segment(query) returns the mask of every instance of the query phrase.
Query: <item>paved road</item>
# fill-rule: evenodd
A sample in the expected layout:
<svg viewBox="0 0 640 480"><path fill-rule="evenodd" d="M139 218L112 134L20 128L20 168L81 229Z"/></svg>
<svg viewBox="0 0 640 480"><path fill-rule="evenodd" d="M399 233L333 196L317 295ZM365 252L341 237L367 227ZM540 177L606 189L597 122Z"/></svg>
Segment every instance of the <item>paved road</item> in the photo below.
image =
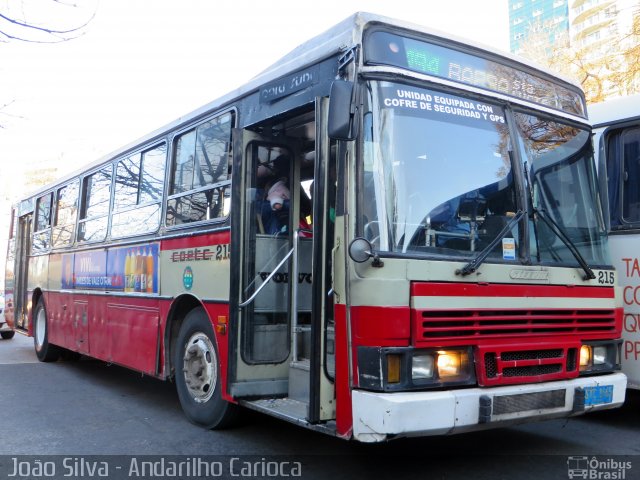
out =
<svg viewBox="0 0 640 480"><path fill-rule="evenodd" d="M624 479L640 478L640 392L630 392L623 408L567 420L550 421L516 427L438 438L403 439L379 445L364 445L337 439L252 412L247 412L240 426L224 431L208 431L189 423L182 414L173 384L159 381L122 368L87 359L76 362L64 361L48 364L38 363L33 352L32 339L18 335L11 341L0 341L0 456L0 468L9 466L14 455L56 455L79 456L102 455L183 455L250 456L302 461L304 478L468 478L472 479L521 478L567 478L567 457L587 457L610 463L598 468L603 472L612 465L612 460L631 461L632 469L624 468Z"/></svg>

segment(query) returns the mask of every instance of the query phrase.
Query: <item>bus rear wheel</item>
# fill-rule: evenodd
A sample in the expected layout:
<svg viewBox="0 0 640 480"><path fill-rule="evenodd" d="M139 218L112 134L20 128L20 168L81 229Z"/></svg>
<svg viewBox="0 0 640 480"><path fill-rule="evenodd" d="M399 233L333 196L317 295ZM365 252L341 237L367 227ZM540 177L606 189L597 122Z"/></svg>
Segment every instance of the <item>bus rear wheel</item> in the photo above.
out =
<svg viewBox="0 0 640 480"><path fill-rule="evenodd" d="M0 337L1 335L2 339L8 340L13 338L15 334L15 331L3 331L5 332L0 332Z"/></svg>
<svg viewBox="0 0 640 480"><path fill-rule="evenodd" d="M174 361L175 369L176 386L180 402L183 410L191 422L212 429L220 429L230 426L237 416L238 410L237 406L222 399L221 389L219 357L212 326L206 314L202 308L196 308L187 314L178 334Z"/></svg>
<svg viewBox="0 0 640 480"><path fill-rule="evenodd" d="M60 348L49 343L48 338L49 329L48 326L48 322L44 300L41 298L38 302L34 314L34 344L37 358L43 362L52 362L57 361L60 355Z"/></svg>

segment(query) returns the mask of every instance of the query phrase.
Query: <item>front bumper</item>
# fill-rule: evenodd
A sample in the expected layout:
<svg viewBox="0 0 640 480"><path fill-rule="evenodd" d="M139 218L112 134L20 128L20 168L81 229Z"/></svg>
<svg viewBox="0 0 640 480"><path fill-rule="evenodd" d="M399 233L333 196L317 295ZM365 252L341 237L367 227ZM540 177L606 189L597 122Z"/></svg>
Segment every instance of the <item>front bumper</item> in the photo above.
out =
<svg viewBox="0 0 640 480"><path fill-rule="evenodd" d="M384 441L390 437L438 435L464 432L497 427L537 420L566 417L587 412L619 407L624 402L627 382L625 374L614 373L595 377L585 377L561 381L488 388L466 388L455 390L431 392L415 392L381 393L358 390L352 391L353 435L356 440L367 442ZM584 406L584 388L606 386L612 388L611 402Z"/></svg>

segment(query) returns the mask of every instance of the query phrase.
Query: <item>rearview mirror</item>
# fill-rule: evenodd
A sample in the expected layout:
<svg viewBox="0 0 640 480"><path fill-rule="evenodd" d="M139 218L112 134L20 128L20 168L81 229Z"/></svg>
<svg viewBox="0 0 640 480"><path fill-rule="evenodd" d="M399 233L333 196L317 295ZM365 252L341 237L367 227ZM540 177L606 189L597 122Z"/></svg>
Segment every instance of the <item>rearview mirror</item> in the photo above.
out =
<svg viewBox="0 0 640 480"><path fill-rule="evenodd" d="M354 140L357 135L357 127L355 114L357 110L355 103L355 90L356 86L353 82L341 80L335 80L331 87L329 108L328 115L328 134L331 139L349 141Z"/></svg>

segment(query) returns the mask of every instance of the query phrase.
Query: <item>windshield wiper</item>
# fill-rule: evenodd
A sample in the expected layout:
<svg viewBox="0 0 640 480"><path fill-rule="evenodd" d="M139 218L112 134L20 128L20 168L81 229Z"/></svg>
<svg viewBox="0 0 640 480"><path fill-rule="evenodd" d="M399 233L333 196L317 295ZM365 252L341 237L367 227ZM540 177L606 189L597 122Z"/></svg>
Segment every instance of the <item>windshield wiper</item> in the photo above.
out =
<svg viewBox="0 0 640 480"><path fill-rule="evenodd" d="M596 275L582 256L573 242L556 222L552 218L547 216L542 209L533 208L533 213L537 215L553 232L566 246L578 262L585 273L584 280L595 279Z"/></svg>
<svg viewBox="0 0 640 480"><path fill-rule="evenodd" d="M467 264L461 269L455 271L456 275L466 276L476 271L489 254L505 236L520 220L524 215L525 211L519 209L516 213L488 245L481 251Z"/></svg>

